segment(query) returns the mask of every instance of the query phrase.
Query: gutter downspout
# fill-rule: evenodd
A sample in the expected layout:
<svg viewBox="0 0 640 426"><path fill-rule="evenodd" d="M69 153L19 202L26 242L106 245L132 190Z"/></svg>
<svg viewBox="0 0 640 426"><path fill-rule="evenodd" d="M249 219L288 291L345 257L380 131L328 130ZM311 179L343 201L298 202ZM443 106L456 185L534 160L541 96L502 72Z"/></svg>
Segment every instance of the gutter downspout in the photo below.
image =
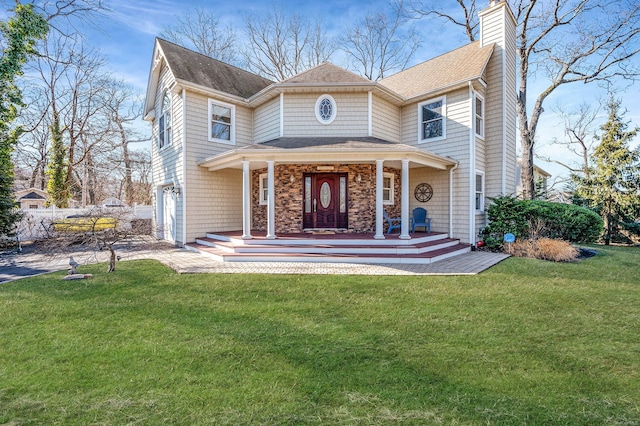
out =
<svg viewBox="0 0 640 426"><path fill-rule="evenodd" d="M187 224L186 193L187 195L186 186L186 138L186 89L182 88L182 93L182 161L182 192L181 190L183 216L182 220L183 224L183 232L182 239L183 247L187 242Z"/></svg>
<svg viewBox="0 0 640 426"><path fill-rule="evenodd" d="M458 168L459 164L460 163L456 163L453 167L449 169L449 238L453 238L453 175L454 171Z"/></svg>
<svg viewBox="0 0 640 426"><path fill-rule="evenodd" d="M475 92L472 83L468 82L469 90L470 114L471 121L469 141L470 147L469 185L469 244L475 245L475 180L476 176L475 127Z"/></svg>

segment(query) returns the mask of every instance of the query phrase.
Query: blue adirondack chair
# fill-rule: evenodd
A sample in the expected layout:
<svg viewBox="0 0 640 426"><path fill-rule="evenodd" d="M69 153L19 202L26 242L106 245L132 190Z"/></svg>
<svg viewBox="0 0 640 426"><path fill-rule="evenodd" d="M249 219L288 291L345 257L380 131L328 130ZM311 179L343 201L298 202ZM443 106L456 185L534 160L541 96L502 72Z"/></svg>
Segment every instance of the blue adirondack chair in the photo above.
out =
<svg viewBox="0 0 640 426"><path fill-rule="evenodd" d="M393 229L400 229L401 227L401 218L391 218L387 215L386 211L383 211L383 215L385 220L387 221L389 226L387 231L387 235L391 233ZM398 222L395 225L394 222Z"/></svg>
<svg viewBox="0 0 640 426"><path fill-rule="evenodd" d="M427 218L427 210L421 207L418 207L413 210L413 216L411 220L411 232L414 233L415 231L415 227L424 227L427 233L430 233L430 224L431 218Z"/></svg>

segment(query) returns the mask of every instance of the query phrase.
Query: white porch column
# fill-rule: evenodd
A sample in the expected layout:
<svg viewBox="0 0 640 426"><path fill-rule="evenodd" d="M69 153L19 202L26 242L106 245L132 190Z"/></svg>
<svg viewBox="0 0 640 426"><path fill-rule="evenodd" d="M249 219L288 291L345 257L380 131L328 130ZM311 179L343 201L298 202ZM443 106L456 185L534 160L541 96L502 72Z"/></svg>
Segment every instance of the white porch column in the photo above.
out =
<svg viewBox="0 0 640 426"><path fill-rule="evenodd" d="M373 239L385 239L383 232L383 188L383 160L376 160L376 231Z"/></svg>
<svg viewBox="0 0 640 426"><path fill-rule="evenodd" d="M276 239L275 230L275 196L274 173L274 160L269 160L271 161L267 161L268 169L268 203L267 226L267 232L266 239Z"/></svg>
<svg viewBox="0 0 640 426"><path fill-rule="evenodd" d="M404 159L402 162L401 194L401 230L400 239L411 239L409 232L409 160Z"/></svg>
<svg viewBox="0 0 640 426"><path fill-rule="evenodd" d="M251 239L251 185L250 162L246 160L242 160L243 176L243 195L242 202L243 210L242 214L243 220L243 230L242 239Z"/></svg>

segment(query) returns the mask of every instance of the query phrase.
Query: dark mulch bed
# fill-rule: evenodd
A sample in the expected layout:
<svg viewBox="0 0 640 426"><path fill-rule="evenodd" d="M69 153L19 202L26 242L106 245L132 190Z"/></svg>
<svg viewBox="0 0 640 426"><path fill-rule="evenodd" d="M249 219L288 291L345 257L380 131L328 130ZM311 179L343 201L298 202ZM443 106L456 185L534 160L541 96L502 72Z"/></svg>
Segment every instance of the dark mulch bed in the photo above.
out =
<svg viewBox="0 0 640 426"><path fill-rule="evenodd" d="M578 247L579 254L578 255L577 260L580 260L589 258L594 256L597 254L597 250L589 249Z"/></svg>

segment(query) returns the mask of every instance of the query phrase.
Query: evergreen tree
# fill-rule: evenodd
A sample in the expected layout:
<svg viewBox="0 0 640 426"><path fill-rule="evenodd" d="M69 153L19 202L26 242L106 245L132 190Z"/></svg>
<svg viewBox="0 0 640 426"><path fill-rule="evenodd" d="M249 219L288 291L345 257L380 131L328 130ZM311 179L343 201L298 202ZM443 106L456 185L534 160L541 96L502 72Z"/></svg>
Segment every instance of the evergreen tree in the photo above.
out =
<svg viewBox="0 0 640 426"><path fill-rule="evenodd" d="M66 177L67 177L66 150L63 140L60 125L59 115L54 111L52 119L52 123L50 127L51 141L51 160L48 165L47 172L48 179L47 186L47 191L50 196L49 204L54 205L59 208L68 208L69 194Z"/></svg>
<svg viewBox="0 0 640 426"><path fill-rule="evenodd" d="M22 75L23 66L31 55L35 53L35 44L38 39L44 38L48 31L48 25L44 17L33 10L33 4L23 5L17 3L14 16L6 22L0 22L0 42L3 47L0 59L0 235L10 235L14 232L15 224L21 215L16 211L13 190L14 174L11 156L21 132L20 128L13 125L18 113L18 108L22 106L22 95L16 84L16 78Z"/></svg>
<svg viewBox="0 0 640 426"><path fill-rule="evenodd" d="M620 111L620 102L611 98L607 107L609 112L608 120L601 128L603 133L599 138L599 143L591 156L591 169L588 178L573 176L577 184L576 195L602 216L604 223L604 233L602 237L607 246L611 241L617 242L629 241L628 236L622 231L633 232L636 227L634 223L640 213L640 151L629 148L629 143L637 134L639 129L635 128L628 131L628 123L623 121L623 115Z"/></svg>

